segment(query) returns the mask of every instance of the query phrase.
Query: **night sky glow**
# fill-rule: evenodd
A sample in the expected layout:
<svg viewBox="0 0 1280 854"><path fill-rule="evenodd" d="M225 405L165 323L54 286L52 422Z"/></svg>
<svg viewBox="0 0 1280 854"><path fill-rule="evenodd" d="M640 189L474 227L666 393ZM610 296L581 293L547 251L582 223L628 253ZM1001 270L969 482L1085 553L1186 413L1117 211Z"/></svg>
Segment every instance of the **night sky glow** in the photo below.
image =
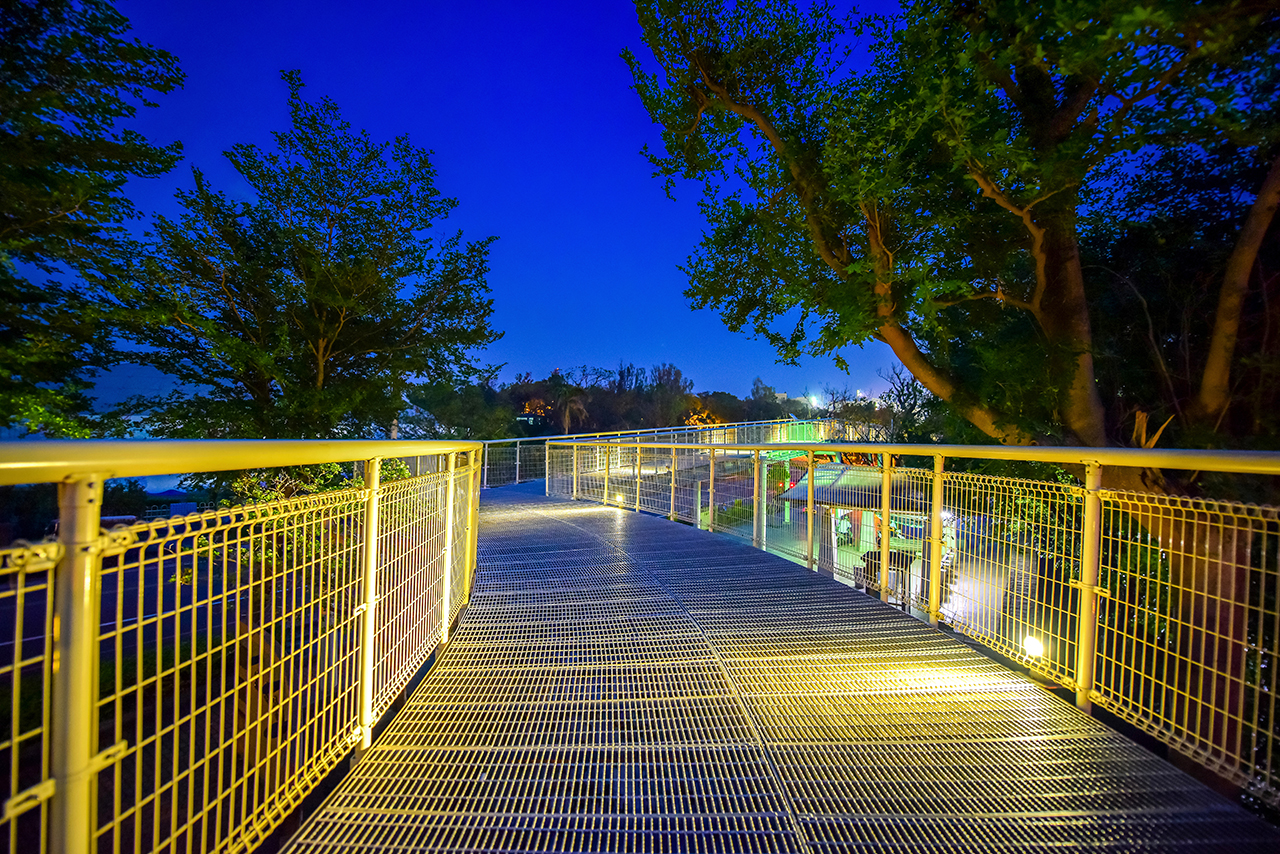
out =
<svg viewBox="0 0 1280 854"><path fill-rule="evenodd" d="M280 69L301 68L308 98L333 97L353 126L382 141L407 132L415 143L434 150L439 189L461 202L441 233L461 228L471 239L495 234L489 281L495 301L494 327L507 333L481 360L506 364L501 381L529 370L536 377L583 364L615 369L620 359L643 366L672 361L694 380L696 391L721 390L747 396L754 376L792 395L820 393L825 385L877 391L883 384L875 373L895 361L887 347L877 344L847 353L852 372L845 374L827 360L806 359L799 367L779 365L769 344L727 331L714 311L693 311L684 296L685 278L677 268L696 244L703 226L694 185L677 186L677 201L669 200L639 149L661 142L634 92L620 51L628 46L647 59L633 7L623 0L446 2L283 2L279 0L122 0L118 7L133 23L133 36L176 54L187 77L186 85L129 124L156 142L183 141L186 160L164 179L132 182L128 190L142 210L174 213L173 190L191 185L190 167L199 165L217 187L244 198L248 191L220 154L237 141L270 146L270 132L287 124L286 88L279 78Z"/></svg>

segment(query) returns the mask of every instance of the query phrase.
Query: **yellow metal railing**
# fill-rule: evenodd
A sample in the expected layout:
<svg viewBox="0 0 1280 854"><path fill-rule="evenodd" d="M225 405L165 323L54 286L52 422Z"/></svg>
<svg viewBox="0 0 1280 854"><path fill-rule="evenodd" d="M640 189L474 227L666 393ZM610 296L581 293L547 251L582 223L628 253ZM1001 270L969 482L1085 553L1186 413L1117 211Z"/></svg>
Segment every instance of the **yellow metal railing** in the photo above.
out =
<svg viewBox="0 0 1280 854"><path fill-rule="evenodd" d="M469 595L475 563L481 444L475 442L35 442L0 444L0 485L58 482L60 510L58 540L35 545L19 542L0 550L0 691L10 699L10 714L0 733L3 815L0 830L11 852L240 852L256 846L340 763L368 747L376 722L441 643ZM100 509L105 478L205 472L363 460L363 484L349 488L101 530ZM418 475L383 483L380 460L409 457Z"/></svg>
<svg viewBox="0 0 1280 854"><path fill-rule="evenodd" d="M1280 803L1280 650L1280 510L1274 507L1102 488L1105 466L1279 475L1278 453L861 444L684 443L560 440L547 444L547 494L653 513L739 538L870 591L936 625L941 622L1075 691L1079 707L1103 706L1272 804ZM992 459L1041 462L1071 467L1079 479L1065 483L947 471L947 459ZM931 469L896 465L898 455L934 460Z"/></svg>
<svg viewBox="0 0 1280 854"><path fill-rule="evenodd" d="M482 485L486 488L513 484L546 477L546 443L566 440L579 441L696 443L719 444L873 440L884 431L880 425L867 422L852 422L825 418L800 420L793 419L708 425L697 425L531 438L510 438L484 441Z"/></svg>

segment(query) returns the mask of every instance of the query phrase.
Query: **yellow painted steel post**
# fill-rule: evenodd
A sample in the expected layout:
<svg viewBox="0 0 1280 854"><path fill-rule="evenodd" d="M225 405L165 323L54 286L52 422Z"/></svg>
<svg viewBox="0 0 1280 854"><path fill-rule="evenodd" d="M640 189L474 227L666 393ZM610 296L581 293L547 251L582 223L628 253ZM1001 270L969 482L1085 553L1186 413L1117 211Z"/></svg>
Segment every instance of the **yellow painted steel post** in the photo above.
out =
<svg viewBox="0 0 1280 854"><path fill-rule="evenodd" d="M578 500L579 496L579 446L575 443L572 447L572 496L573 500Z"/></svg>
<svg viewBox="0 0 1280 854"><path fill-rule="evenodd" d="M454 525L454 511L456 487L455 477L456 463L456 453L450 452L448 456L445 523L445 534L443 548L443 585L441 597L441 643L447 645L449 638L451 607Z"/></svg>
<svg viewBox="0 0 1280 854"><path fill-rule="evenodd" d="M814 519L815 507L815 459L813 450L809 450L806 455L807 474L806 507L806 562L808 569L813 570L815 565L814 535L815 529Z"/></svg>
<svg viewBox="0 0 1280 854"><path fill-rule="evenodd" d="M761 460L759 448L753 451L754 458L753 465L753 545L758 548L763 548L763 516L764 512L762 496Z"/></svg>
<svg viewBox="0 0 1280 854"><path fill-rule="evenodd" d="M671 447L670 474L670 510L668 516L669 520L675 521L677 516L675 507L676 489L676 447Z"/></svg>
<svg viewBox="0 0 1280 854"><path fill-rule="evenodd" d="M370 747L373 725L374 659L377 623L376 616L378 598L377 581L378 559L378 524L381 458L374 458L364 462L364 475L366 495L364 526L364 598L360 608L362 615L360 641L359 734L360 740L356 752L357 759Z"/></svg>
<svg viewBox="0 0 1280 854"><path fill-rule="evenodd" d="M1097 591L1099 572L1101 537L1101 503L1098 491L1101 485L1102 465L1089 461L1086 465L1083 527L1081 549L1081 570L1078 613L1076 678L1077 690L1077 707L1086 712L1091 711L1091 697L1094 681L1097 622Z"/></svg>
<svg viewBox="0 0 1280 854"><path fill-rule="evenodd" d="M935 455L932 480L931 513L930 568L928 595L928 617L930 625L937 627L941 614L941 605L943 542L943 475L945 460L944 455Z"/></svg>
<svg viewBox="0 0 1280 854"><path fill-rule="evenodd" d="M57 631L55 652L54 707L51 717L52 774L55 788L52 806L51 849L56 854L88 854L92 848L92 830L96 816L93 794L96 788L93 739L98 730L95 708L98 688L97 651L100 601L100 534L102 479L96 475L85 475L59 485L59 538L64 550L56 572Z"/></svg>
<svg viewBox="0 0 1280 854"><path fill-rule="evenodd" d="M479 476L478 457L476 451L468 451L467 537L466 575L463 587L462 605L468 605L477 559Z"/></svg>
<svg viewBox="0 0 1280 854"><path fill-rule="evenodd" d="M707 531L714 531L715 515L715 449L711 447L710 452L709 502Z"/></svg>
<svg viewBox="0 0 1280 854"><path fill-rule="evenodd" d="M889 577L892 477L892 456L887 453L882 453L882 475L880 557L879 580L881 601L889 602L890 594L888 581Z"/></svg>
<svg viewBox="0 0 1280 854"><path fill-rule="evenodd" d="M602 498L602 503L607 506L609 502L609 481L611 457L611 445L605 444L605 461L604 482Z"/></svg>
<svg viewBox="0 0 1280 854"><path fill-rule="evenodd" d="M636 493L635 502L635 511L639 512L641 508L641 480L640 476L641 468L641 455L642 451L640 443L636 445L636 463L635 486Z"/></svg>

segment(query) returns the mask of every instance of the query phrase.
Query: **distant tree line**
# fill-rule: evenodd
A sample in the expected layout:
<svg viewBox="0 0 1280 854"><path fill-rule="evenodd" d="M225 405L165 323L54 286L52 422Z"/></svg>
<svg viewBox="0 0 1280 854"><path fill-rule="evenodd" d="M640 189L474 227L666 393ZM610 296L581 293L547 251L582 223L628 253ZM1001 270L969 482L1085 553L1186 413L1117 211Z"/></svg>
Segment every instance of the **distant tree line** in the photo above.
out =
<svg viewBox="0 0 1280 854"><path fill-rule="evenodd" d="M676 365L662 363L647 369L621 361L616 370L584 366L555 371L536 381L530 373L518 375L513 382L495 385L492 379L459 387L443 383L417 387L407 395L411 408L401 420L402 436L487 439L612 431L804 417L815 414L814 408L804 401L780 396L758 377L746 399L724 391L693 392L693 384Z"/></svg>

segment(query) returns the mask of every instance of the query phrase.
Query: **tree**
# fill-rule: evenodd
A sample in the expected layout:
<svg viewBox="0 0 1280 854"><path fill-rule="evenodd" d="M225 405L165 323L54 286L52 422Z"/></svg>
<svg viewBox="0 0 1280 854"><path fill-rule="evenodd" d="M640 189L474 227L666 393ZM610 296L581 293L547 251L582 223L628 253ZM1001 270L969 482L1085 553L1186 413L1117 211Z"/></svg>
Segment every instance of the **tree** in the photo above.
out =
<svg viewBox="0 0 1280 854"><path fill-rule="evenodd" d="M460 231L436 246L428 234L458 203L437 191L429 153L402 136L387 144L352 131L332 100L305 102L297 71L282 75L289 88L290 129L275 134L274 152L241 143L225 155L256 196L242 204L211 188L200 171L193 168L194 188L177 194L184 212L177 222L158 216L150 247L152 256L117 293L133 340L145 346L131 355L178 378L187 390L147 404L149 429L164 436L300 438L379 433L394 424L415 381L455 384L477 373L470 354L501 336L489 327L492 305L485 280L491 238L464 244Z"/></svg>
<svg viewBox="0 0 1280 854"><path fill-rule="evenodd" d="M1003 442L1112 443L1120 428L1108 420L1096 380L1096 323L1081 258L1082 198L1108 165L1141 152L1227 139L1247 156L1273 164L1236 217L1236 244L1220 281L1216 313L1190 415L1203 424L1220 417L1242 323L1240 303L1280 194L1274 71L1280 11L1261 0L1186 2L1070 0L1047 7L1008 0L913 5L897 23L865 17L853 33L870 37L874 61L867 72L853 75L838 46L850 31L825 3L802 9L785 0L748 4L654 0L638 5L646 41L661 69L650 75L630 56L636 88L652 117L664 127L664 152L651 154L659 175L702 182L709 229L687 267L693 304L716 307L732 330L748 328L770 340L785 360L806 352L842 360L841 349L875 338L885 342L923 386L988 435Z"/></svg>
<svg viewBox="0 0 1280 854"><path fill-rule="evenodd" d="M0 429L17 425L53 436L85 436L103 427L88 415L92 370L109 362L111 339L93 292L74 282L74 275L110 276L121 261L123 223L137 214L121 190L130 177L153 177L169 170L179 157L180 144L158 147L118 124L134 116L137 105L154 106L148 96L170 91L183 81L174 56L126 37L128 20L102 0L3 0L0 11Z"/></svg>

